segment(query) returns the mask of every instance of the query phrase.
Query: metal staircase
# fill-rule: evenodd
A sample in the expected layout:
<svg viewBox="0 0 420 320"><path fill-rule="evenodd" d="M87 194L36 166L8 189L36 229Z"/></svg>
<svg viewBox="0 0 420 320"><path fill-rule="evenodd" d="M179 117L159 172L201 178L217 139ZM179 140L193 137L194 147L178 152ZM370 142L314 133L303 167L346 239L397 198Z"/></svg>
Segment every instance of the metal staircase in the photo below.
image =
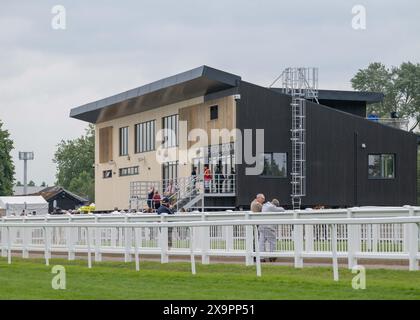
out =
<svg viewBox="0 0 420 320"><path fill-rule="evenodd" d="M194 177L179 177L173 180L175 192L168 197L175 212L181 209L187 210L208 209L217 209L209 204L204 200L213 197L213 198L234 197L236 194L235 174L225 178L223 183L218 183L217 175L213 175L214 181L210 182L206 189L204 186L204 175L198 175ZM130 183L130 191L129 208L138 211L147 207L147 195L149 190L153 187L162 195L170 181L162 180L164 181L134 181ZM233 209L234 207L218 207L218 209Z"/></svg>
<svg viewBox="0 0 420 320"><path fill-rule="evenodd" d="M300 209L302 201L302 197L306 196L306 100L314 100L318 103L318 68L296 67L298 68L286 68L283 72L270 86L282 78L282 85L283 93L290 95L292 98L291 104L292 118L291 138L292 148L292 157L291 180L292 189L291 196L293 209Z"/></svg>

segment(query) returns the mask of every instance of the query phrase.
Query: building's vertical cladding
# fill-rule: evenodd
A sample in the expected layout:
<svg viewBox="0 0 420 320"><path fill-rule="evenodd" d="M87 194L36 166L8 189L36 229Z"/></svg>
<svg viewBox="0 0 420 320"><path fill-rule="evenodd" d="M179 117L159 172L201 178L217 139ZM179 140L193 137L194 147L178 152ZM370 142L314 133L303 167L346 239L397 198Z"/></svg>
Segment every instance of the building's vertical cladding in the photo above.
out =
<svg viewBox="0 0 420 320"><path fill-rule="evenodd" d="M308 164L308 200L312 203L326 204L334 206L373 205L403 205L416 203L416 136L410 133L389 127L338 111L334 111L319 105L308 103ZM395 154L395 179L368 179L368 154Z"/></svg>
<svg viewBox="0 0 420 320"><path fill-rule="evenodd" d="M253 145L253 151L255 154L255 129L264 129L264 150L267 152L276 152L287 153L287 170L290 171L291 165L291 151L290 136L291 122L290 97L243 81L240 82L240 90L241 98L237 103L237 127L244 133L244 129L252 129L254 138ZM265 193L267 199L274 197L279 198L282 205L290 205L290 199L291 189L289 174L286 178L278 177L266 177L246 175L245 169L248 165L244 163L237 166L237 183L238 187L237 202L237 206L247 206L259 191Z"/></svg>
<svg viewBox="0 0 420 320"><path fill-rule="evenodd" d="M307 102L307 194L303 199L302 206L324 205L329 206L379 205L403 205L416 203L416 135L369 121L363 118L320 105ZM290 205L290 129L291 117L289 97L249 83L241 82L240 87L241 99L237 104L237 125L239 129L265 129L265 143L264 147L267 152L288 152L288 178L271 178L245 175L245 165L238 165L238 189L237 206L246 206L258 191L265 193L267 198L278 197L283 205ZM368 179L368 154L395 154L395 179Z"/></svg>

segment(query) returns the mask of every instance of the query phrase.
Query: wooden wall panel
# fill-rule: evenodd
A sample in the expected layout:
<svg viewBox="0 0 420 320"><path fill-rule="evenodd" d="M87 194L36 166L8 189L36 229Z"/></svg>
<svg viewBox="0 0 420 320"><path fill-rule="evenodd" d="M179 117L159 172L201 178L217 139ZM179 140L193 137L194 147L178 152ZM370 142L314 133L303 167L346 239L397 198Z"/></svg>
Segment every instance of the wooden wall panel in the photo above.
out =
<svg viewBox="0 0 420 320"><path fill-rule="evenodd" d="M112 160L113 151L113 135L112 137L113 130L113 126L108 126L110 127L106 127L99 129L99 162L102 163L106 163Z"/></svg>
<svg viewBox="0 0 420 320"><path fill-rule="evenodd" d="M232 97L227 97L180 109L179 112L179 121L187 121L188 125L188 132L194 129L202 129L206 131L210 140L211 137L211 129L217 129L221 130L224 129L233 130L236 126L236 116L235 103ZM218 118L214 120L210 120L210 107L218 104ZM189 147L195 142L190 141L187 146Z"/></svg>

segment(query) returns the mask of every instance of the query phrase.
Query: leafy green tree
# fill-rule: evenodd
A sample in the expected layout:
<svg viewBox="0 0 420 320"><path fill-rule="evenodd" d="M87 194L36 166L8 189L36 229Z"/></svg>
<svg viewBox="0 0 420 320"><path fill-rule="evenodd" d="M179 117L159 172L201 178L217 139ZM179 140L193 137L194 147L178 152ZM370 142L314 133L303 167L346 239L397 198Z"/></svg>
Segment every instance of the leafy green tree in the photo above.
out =
<svg viewBox="0 0 420 320"><path fill-rule="evenodd" d="M95 134L94 125L89 125L84 135L75 139L66 141L62 140L58 145L53 161L57 164L56 180L56 184L76 194L88 197L90 201L94 201L94 154Z"/></svg>
<svg viewBox="0 0 420 320"><path fill-rule="evenodd" d="M28 183L28 186L33 187L36 185L34 181L32 180L31 179Z"/></svg>
<svg viewBox="0 0 420 320"><path fill-rule="evenodd" d="M46 187L46 185L47 187L46 182L42 182L40 186L42 187Z"/></svg>
<svg viewBox="0 0 420 320"><path fill-rule="evenodd" d="M410 62L404 62L398 67L387 68L384 64L377 62L371 64L365 69L360 69L351 80L352 86L355 90L382 92L385 96L383 102L368 105L368 113L376 112L380 116L388 118L391 112L396 112L401 117L407 117L416 121L414 126L409 130L414 130L420 122L420 63L414 64Z"/></svg>
<svg viewBox="0 0 420 320"><path fill-rule="evenodd" d="M14 147L13 142L10 138L10 135L8 131L2 128L3 124L0 120L0 196L8 196L13 194L13 189L15 169L14 164L12 158L10 154Z"/></svg>
<svg viewBox="0 0 420 320"><path fill-rule="evenodd" d="M17 181L16 186L20 186L19 187L24 185L19 181Z"/></svg>
<svg viewBox="0 0 420 320"><path fill-rule="evenodd" d="M81 196L93 201L94 199L94 180L88 172L83 171L78 177L72 179L70 185L68 189L71 191L76 193Z"/></svg>

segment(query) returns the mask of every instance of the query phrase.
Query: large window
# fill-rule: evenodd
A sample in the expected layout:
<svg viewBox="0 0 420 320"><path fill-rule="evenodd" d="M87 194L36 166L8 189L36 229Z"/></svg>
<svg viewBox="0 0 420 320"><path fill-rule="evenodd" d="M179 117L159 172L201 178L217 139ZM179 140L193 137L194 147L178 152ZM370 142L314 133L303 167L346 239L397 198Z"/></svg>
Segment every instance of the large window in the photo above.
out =
<svg viewBox="0 0 420 320"><path fill-rule="evenodd" d="M178 115L176 114L177 115L173 115L162 118L162 126L164 131L163 144L164 148L166 148L178 146Z"/></svg>
<svg viewBox="0 0 420 320"><path fill-rule="evenodd" d="M287 177L287 154L285 153L264 153L263 158L263 162L264 166L262 176L279 177Z"/></svg>
<svg viewBox="0 0 420 320"><path fill-rule="evenodd" d="M371 179L391 179L395 178L395 154L368 154L368 177Z"/></svg>
<svg viewBox="0 0 420 320"><path fill-rule="evenodd" d="M119 149L119 154L120 156L124 156L128 155L128 144L129 132L129 128L127 127L123 127L119 129L119 144L120 142Z"/></svg>
<svg viewBox="0 0 420 320"><path fill-rule="evenodd" d="M155 120L144 122L135 125L135 153L147 152L155 149Z"/></svg>
<svg viewBox="0 0 420 320"><path fill-rule="evenodd" d="M119 171L119 176L123 176L138 175L139 173L139 167L137 166L133 166L135 167L120 168Z"/></svg>
<svg viewBox="0 0 420 320"><path fill-rule="evenodd" d="M167 185L170 180L176 180L178 176L178 161L171 161L173 162L169 162L163 163L162 168L163 188L165 189L161 190L164 192L166 189Z"/></svg>

